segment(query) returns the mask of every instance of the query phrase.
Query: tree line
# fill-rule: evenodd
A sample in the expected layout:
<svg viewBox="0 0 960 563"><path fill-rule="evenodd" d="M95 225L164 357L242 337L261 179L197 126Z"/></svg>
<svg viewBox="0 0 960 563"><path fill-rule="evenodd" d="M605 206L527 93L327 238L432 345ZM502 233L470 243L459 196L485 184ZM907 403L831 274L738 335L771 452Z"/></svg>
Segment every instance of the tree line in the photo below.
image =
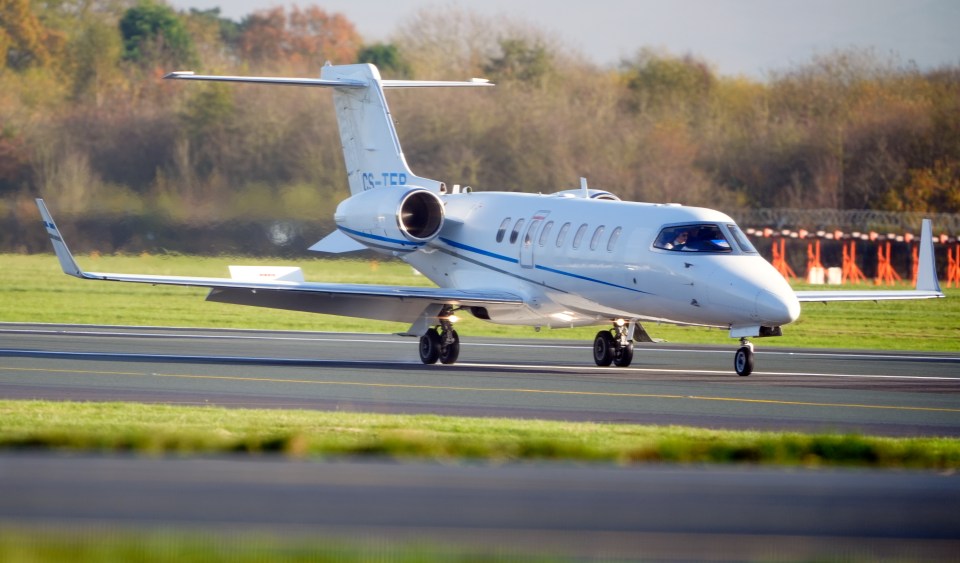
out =
<svg viewBox="0 0 960 563"><path fill-rule="evenodd" d="M386 78L462 79L481 75L497 83L497 88L468 91L391 91L390 102L408 161L417 174L484 190L548 192L577 187L579 177L630 200L704 205L725 210L778 207L960 212L960 65L923 70L892 55L854 49L823 54L788 68L770 70L764 80L721 75L701 56L643 48L614 68L599 66L566 47L562 39L529 24L500 17L485 17L458 6L419 11L400 23L388 43L367 44L348 18L315 5L270 8L234 21L222 16L218 9L177 11L159 0L0 0L0 213L19 213L33 196L45 196L64 212L85 216L155 215L186 224L215 220L329 217L347 187L330 94L321 90L163 81L160 77L175 69L206 73L317 76L323 63L375 62Z"/></svg>

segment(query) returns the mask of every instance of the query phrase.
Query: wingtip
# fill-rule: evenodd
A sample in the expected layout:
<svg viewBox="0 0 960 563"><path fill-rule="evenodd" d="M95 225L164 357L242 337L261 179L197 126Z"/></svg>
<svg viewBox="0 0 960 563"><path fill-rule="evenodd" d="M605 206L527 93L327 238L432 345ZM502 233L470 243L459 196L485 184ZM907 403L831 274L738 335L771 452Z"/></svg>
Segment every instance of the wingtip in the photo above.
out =
<svg viewBox="0 0 960 563"><path fill-rule="evenodd" d="M173 71L164 76L163 79L175 79L187 77L196 75L194 71Z"/></svg>

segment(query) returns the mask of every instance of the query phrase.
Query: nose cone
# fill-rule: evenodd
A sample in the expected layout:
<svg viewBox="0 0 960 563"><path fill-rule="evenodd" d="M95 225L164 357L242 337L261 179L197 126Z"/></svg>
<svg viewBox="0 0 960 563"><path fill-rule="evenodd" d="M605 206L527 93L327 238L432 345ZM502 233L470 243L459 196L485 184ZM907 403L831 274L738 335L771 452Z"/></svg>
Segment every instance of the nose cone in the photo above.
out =
<svg viewBox="0 0 960 563"><path fill-rule="evenodd" d="M757 295L756 302L756 314L763 324L771 326L778 326L794 322L800 315L800 304L792 290L775 293L765 290L760 290Z"/></svg>

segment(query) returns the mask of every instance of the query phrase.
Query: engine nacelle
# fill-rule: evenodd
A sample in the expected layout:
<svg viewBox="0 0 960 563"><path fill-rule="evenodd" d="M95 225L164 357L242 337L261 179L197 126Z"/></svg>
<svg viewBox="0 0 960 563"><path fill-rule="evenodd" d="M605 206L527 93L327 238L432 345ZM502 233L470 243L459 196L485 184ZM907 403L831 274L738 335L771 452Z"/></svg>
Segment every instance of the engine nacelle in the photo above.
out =
<svg viewBox="0 0 960 563"><path fill-rule="evenodd" d="M441 231L444 221L444 207L439 197L429 190L415 186L400 186L373 189L355 195L341 202L337 208L334 218L339 229L352 238L376 251L408 253L419 248L437 236Z"/></svg>

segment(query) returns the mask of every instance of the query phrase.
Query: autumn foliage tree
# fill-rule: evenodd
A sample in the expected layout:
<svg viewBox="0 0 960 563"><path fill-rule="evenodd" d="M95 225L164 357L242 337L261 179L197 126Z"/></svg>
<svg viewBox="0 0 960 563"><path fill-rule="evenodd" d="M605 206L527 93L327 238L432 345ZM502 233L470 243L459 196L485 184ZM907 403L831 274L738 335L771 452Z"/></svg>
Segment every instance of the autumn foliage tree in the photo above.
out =
<svg viewBox="0 0 960 563"><path fill-rule="evenodd" d="M33 9L29 0L0 0L0 60L7 69L22 70L31 66L43 67L59 56L65 40L64 34L57 30L46 27Z"/></svg>
<svg viewBox="0 0 960 563"><path fill-rule="evenodd" d="M328 60L334 63L341 64L355 62L362 41L352 23L340 13L329 13L315 5L302 8L295 5L288 11L283 7L276 7L268 10L258 11L245 18L241 25L240 52L242 57L261 66L287 67L296 71L313 73Z"/></svg>

